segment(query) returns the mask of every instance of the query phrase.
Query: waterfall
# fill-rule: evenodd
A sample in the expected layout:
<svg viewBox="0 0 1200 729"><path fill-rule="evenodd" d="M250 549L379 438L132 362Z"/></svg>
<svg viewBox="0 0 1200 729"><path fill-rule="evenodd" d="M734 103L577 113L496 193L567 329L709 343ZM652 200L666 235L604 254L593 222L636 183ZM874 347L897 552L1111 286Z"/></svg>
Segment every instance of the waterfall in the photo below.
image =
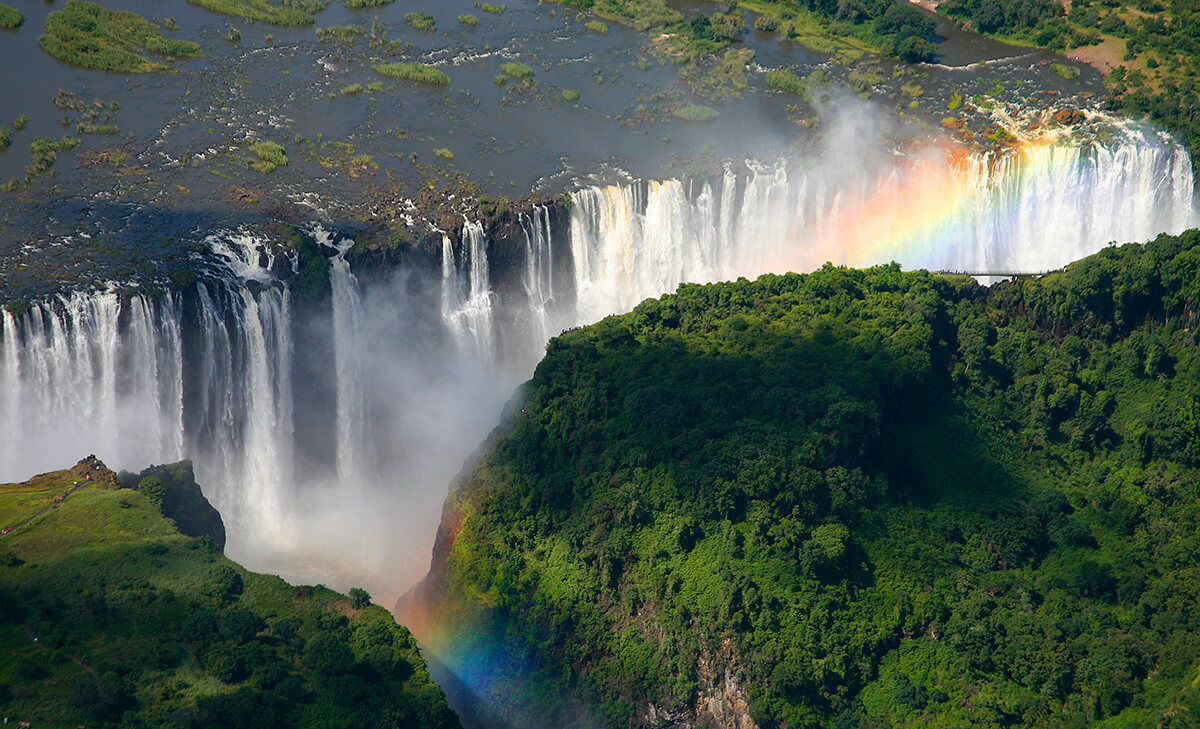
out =
<svg viewBox="0 0 1200 729"><path fill-rule="evenodd" d="M448 237L443 235L442 288L442 308L443 318L457 339L481 361L494 360L493 337L493 297L489 285L489 273L487 255L487 240L481 223L467 220L462 231L463 248L461 265L457 264L452 245Z"/></svg>
<svg viewBox="0 0 1200 729"><path fill-rule="evenodd" d="M344 257L344 250L332 259L330 271L335 360L337 407L337 471L340 478L352 483L362 478L364 466L362 453L365 443L365 393L361 358L364 350L362 335L362 313L357 281Z"/></svg>
<svg viewBox="0 0 1200 729"><path fill-rule="evenodd" d="M576 191L570 222L570 245L575 267L576 317L579 324L631 308L644 298L671 291L681 282L707 282L772 272L812 270L825 262L861 266L898 261L908 268L990 271L1036 271L1053 269L1094 252L1111 241L1142 241L1161 232L1177 233L1196 223L1191 162L1182 146L1147 131L1133 130L1118 145L1029 144L1012 153L979 152L967 155L951 150L932 150L895 160L880 169L840 170L834 175L824 166L748 164L744 176L727 169L722 178L691 185L672 180L590 187Z"/></svg>
<svg viewBox="0 0 1200 729"><path fill-rule="evenodd" d="M344 254L352 243L316 229L314 237L331 248L330 300L295 308L287 285L275 278L271 245L247 231L225 231L204 239L210 252L197 283L185 292L74 292L0 312L0 416L7 436L0 444L0 478L23 479L93 451L115 467L138 468L187 456L195 461L198 479L227 522L230 554L255 568L282 572L294 579L366 586L383 600L424 571L446 485L492 426L516 383L528 376L550 335L632 308L645 298L673 291L678 285L818 267L826 261L859 266L898 260L908 268L1041 270L1055 268L1115 241L1140 240L1195 224L1191 163L1182 147L1156 134L1134 129L1112 144L1029 144L1005 154L932 148L869 166L800 161L729 166L714 177L589 186L576 190L565 222L544 204L516 214L515 240L489 241L481 222L464 220L459 245L443 234L438 298L425 301L427 287L406 287L401 276L358 280ZM492 255L513 271L492 270L488 253Z"/></svg>
<svg viewBox="0 0 1200 729"><path fill-rule="evenodd" d="M551 236L550 209L544 205L535 205L531 216L520 212L519 221L524 236L526 263L522 282L529 309L528 325L525 338L534 352L554 334L549 307L553 299L554 284L553 273L554 263Z"/></svg>
<svg viewBox="0 0 1200 729"><path fill-rule="evenodd" d="M256 294L235 282L197 283L197 358L188 361L192 408L177 417L190 425L184 437L185 453L196 461L197 477L231 529L231 549L237 553L247 541L284 543L288 541L286 521L292 502L294 431L291 375L293 351L290 293L285 289L270 287ZM178 313L173 324L177 330L183 325Z"/></svg>
<svg viewBox="0 0 1200 729"><path fill-rule="evenodd" d="M267 289L256 299L245 287L237 292L241 299L241 308L236 308L244 370L245 416L242 435L241 468L232 472L241 475L232 516L253 528L254 537L269 544L288 540L284 522L292 475L293 424L292 420L290 298L287 290Z"/></svg>
<svg viewBox="0 0 1200 729"><path fill-rule="evenodd" d="M116 292L89 294L78 292L34 304L26 311L17 315L5 310L0 329L3 356L0 421L7 425L3 452L5 477L20 478L62 466L66 449L69 460L91 452L103 453L115 461L135 463L181 457L183 451L180 377L182 357L174 294L156 299L132 295L124 305Z"/></svg>

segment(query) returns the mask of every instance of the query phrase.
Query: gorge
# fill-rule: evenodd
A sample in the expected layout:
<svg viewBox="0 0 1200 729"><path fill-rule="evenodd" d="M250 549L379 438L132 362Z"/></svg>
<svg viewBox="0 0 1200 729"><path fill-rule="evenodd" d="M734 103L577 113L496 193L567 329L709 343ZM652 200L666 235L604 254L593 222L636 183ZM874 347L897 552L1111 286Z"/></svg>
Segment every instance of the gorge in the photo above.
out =
<svg viewBox="0 0 1200 729"><path fill-rule="evenodd" d="M1 90L12 111L0 125L0 483L0 561L0 714L42 726L551 729L994 729L999 726L1187 729L1200 714L1200 356L1200 246L1193 158L1200 145L1193 46L1200 15L1181 2L1025 0L679 0L190 0L186 3L69 0L0 8Z"/></svg>
<svg viewBox="0 0 1200 729"><path fill-rule="evenodd" d="M1116 142L1090 142L1062 133L994 153L937 145L895 154L838 138L816 159L728 166L720 176L583 186L571 194L443 231L419 219L428 251L397 267L352 263L354 241L316 226L303 233L310 252L248 231L218 231L205 238L194 283L150 292L122 288L60 295L3 313L0 417L14 436L5 442L0 477L14 478L56 465L58 443L70 442L123 468L192 457L203 486L229 526L229 554L254 568L343 587L364 583L387 603L423 575L446 485L494 424L513 387L529 375L550 335L630 309L643 299L673 290L680 284L815 268L825 261L861 267L896 260L906 267L997 272L1052 270L1107 244L1183 230L1194 222L1192 169L1187 154L1167 137L1125 123ZM315 276L320 287L298 294L295 287Z"/></svg>

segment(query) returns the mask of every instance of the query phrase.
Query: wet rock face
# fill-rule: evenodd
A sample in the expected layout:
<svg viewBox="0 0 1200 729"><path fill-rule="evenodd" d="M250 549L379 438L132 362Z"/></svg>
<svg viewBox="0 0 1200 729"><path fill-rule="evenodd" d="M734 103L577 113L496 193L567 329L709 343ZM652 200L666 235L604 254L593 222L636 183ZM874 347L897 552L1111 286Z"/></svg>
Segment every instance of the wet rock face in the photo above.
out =
<svg viewBox="0 0 1200 729"><path fill-rule="evenodd" d="M1057 124L1065 126L1074 126L1083 122L1087 119L1081 110L1074 108L1065 108L1054 111L1053 118Z"/></svg>
<svg viewBox="0 0 1200 729"><path fill-rule="evenodd" d="M701 653L696 664L697 690L692 705L671 709L648 704L639 708L635 721L636 726L645 728L670 727L684 729L759 729L750 712L749 696L741 684L741 676L732 641L726 638L715 653Z"/></svg>
<svg viewBox="0 0 1200 729"><path fill-rule="evenodd" d="M164 490L161 509L164 515L174 521L178 529L185 535L197 538L207 536L213 539L218 548L223 551L226 541L225 528L220 514L205 497L195 480L192 461L185 460L177 463L151 466L136 474L123 471L116 477L124 488L136 488L144 478L155 478L161 482Z"/></svg>
<svg viewBox="0 0 1200 729"><path fill-rule="evenodd" d="M748 696L742 686L736 661L734 657L731 642L726 638L720 651L711 661L703 654L700 659L698 675L700 688L695 711L697 725L737 729L759 729L751 717Z"/></svg>

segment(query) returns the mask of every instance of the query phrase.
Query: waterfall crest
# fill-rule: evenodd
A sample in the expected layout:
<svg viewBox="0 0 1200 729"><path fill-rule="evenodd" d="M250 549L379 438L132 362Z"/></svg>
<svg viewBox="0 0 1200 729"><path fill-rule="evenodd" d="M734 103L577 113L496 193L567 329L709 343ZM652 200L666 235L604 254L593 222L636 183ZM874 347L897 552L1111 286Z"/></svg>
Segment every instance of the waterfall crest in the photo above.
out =
<svg viewBox="0 0 1200 729"><path fill-rule="evenodd" d="M1049 271L1094 252L1109 242L1145 240L1161 232L1177 233L1194 224L1192 163L1181 146L1150 132L1134 131L1118 145L1032 144L1004 155L936 150L897 160L879 169L829 171L797 165L748 165L747 173L687 184L677 180L591 187L576 192L570 222L572 255L575 263L577 322L587 322L617 311L627 311L644 298L673 290L682 282L708 282L771 272L812 270L826 262L862 267L896 260L908 268L926 267L937 270L1010 271Z"/></svg>

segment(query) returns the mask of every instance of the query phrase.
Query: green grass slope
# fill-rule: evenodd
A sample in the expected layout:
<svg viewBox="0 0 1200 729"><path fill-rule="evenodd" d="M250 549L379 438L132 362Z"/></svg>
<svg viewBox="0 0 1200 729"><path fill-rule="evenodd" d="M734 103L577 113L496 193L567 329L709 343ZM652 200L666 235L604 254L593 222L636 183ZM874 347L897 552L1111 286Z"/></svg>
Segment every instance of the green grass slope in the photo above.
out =
<svg viewBox="0 0 1200 729"><path fill-rule="evenodd" d="M0 485L0 666L0 716L37 727L448 727L460 726L431 678L410 634L383 609L320 587L294 587L277 578L248 572L222 556L211 538L186 538L159 511L162 489L122 490L114 474L93 458L70 470L41 475L24 484Z"/></svg>
<svg viewBox="0 0 1200 729"><path fill-rule="evenodd" d="M514 726L656 726L674 722L743 727L1185 727L1200 724L1200 356L1200 234L1107 249L1056 274L991 286L888 266L694 286L555 339L485 455L449 499L429 578L420 593L440 660Z"/></svg>

